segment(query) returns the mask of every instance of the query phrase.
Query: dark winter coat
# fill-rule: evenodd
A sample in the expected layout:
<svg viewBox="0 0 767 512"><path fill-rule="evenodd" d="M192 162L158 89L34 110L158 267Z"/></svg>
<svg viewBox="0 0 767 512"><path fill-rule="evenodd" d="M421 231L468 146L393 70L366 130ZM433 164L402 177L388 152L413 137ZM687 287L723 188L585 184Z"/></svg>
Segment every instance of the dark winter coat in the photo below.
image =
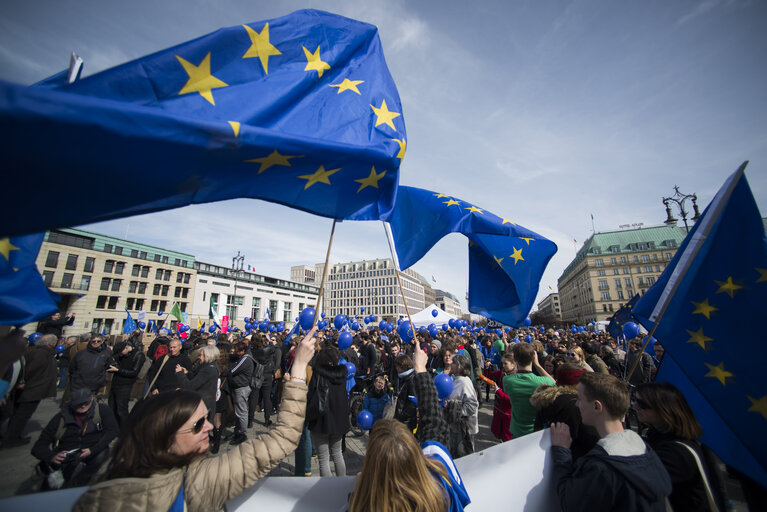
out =
<svg viewBox="0 0 767 512"><path fill-rule="evenodd" d="M348 397L346 390L346 384L347 370L345 365L331 366L318 366L313 368L312 378L309 383L309 396L316 389L318 381L317 376L321 376L328 381L329 387L327 412L314 420L308 422L309 431L331 435L343 435L350 429Z"/></svg>
<svg viewBox="0 0 767 512"><path fill-rule="evenodd" d="M143 353L134 349L125 356L119 355L116 356L118 371L114 374L112 382L112 388L131 387L137 378L139 373L143 366L146 358Z"/></svg>
<svg viewBox="0 0 767 512"><path fill-rule="evenodd" d="M573 442L570 448L574 461L587 453L595 446L599 439L598 433L593 427L582 424L580 412L575 404L577 397L577 389L573 386L548 386L544 385L537 389L530 398L530 403L536 410L534 430L538 431L548 427L555 422L568 424Z"/></svg>
<svg viewBox="0 0 767 512"><path fill-rule="evenodd" d="M253 354L253 358L260 364L264 366L264 375L270 375L280 368L281 353L275 346L268 342L266 345L256 349Z"/></svg>
<svg viewBox="0 0 767 512"><path fill-rule="evenodd" d="M175 390L178 386L175 369L177 364L191 371L192 365L188 356L181 354L177 356L172 356L169 354L160 358L153 363L148 372L146 378L150 384L159 370L159 374L152 389L156 389L160 392ZM163 367L162 363L166 356L168 359ZM161 365L163 369L160 371Z"/></svg>
<svg viewBox="0 0 767 512"><path fill-rule="evenodd" d="M89 344L87 348L76 353L69 364L70 388L73 391L79 389L87 389L91 391L95 394L106 384L106 371L113 362L112 350L102 344L96 348Z"/></svg>
<svg viewBox="0 0 767 512"><path fill-rule="evenodd" d="M55 359L56 351L50 346L41 345L29 347L24 356L23 376L24 382L24 388L19 395L17 401L22 402L28 402L39 401L44 398L56 396L56 387L58 374Z"/></svg>
<svg viewBox="0 0 767 512"><path fill-rule="evenodd" d="M51 334L56 335L57 339L61 338L64 325L65 326L72 325L75 319L75 316L68 316L55 320L49 319L42 321L38 327L38 331L42 334Z"/></svg>
<svg viewBox="0 0 767 512"><path fill-rule="evenodd" d="M187 374L181 371L176 373L178 387L191 390L200 394L207 409L211 412L215 408L217 384L219 375L217 362L200 364Z"/></svg>
<svg viewBox="0 0 767 512"><path fill-rule="evenodd" d="M111 410L107 405L98 403L94 400L93 404L86 414L86 419L83 426L78 425L73 412L68 405L54 416L43 430L31 451L34 456L42 461L48 462L54 455L63 450L84 449L88 448L91 452L91 457L108 448L109 443L118 435L119 431L117 423ZM65 430L57 445L55 437L63 417L65 424ZM95 407L99 407L100 423L95 423Z"/></svg>
<svg viewBox="0 0 767 512"><path fill-rule="evenodd" d="M402 422L411 430L415 429L417 425L417 419L418 407L408 398L411 396L416 396L415 374L411 373L398 379L399 391L397 394L397 401L395 409L394 418Z"/></svg>
<svg viewBox="0 0 767 512"><path fill-rule="evenodd" d="M243 387L250 387L251 379L254 369L254 360L247 352L229 369L229 385L231 390Z"/></svg>

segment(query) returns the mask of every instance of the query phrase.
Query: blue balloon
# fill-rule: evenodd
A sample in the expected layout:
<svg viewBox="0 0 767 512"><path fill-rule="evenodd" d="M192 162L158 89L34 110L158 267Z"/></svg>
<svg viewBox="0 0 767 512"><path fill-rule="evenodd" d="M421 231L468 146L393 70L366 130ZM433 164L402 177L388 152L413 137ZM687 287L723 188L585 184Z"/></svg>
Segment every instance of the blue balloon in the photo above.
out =
<svg viewBox="0 0 767 512"><path fill-rule="evenodd" d="M338 346L340 350L344 350L350 347L353 341L353 337L351 333L347 331L344 331L339 334L338 339Z"/></svg>
<svg viewBox="0 0 767 512"><path fill-rule="evenodd" d="M431 313L431 314L433 317L437 317L438 315L438 311L435 309L433 309Z"/></svg>
<svg viewBox="0 0 767 512"><path fill-rule="evenodd" d="M358 428L365 430L370 430L374 422L374 418L372 413L370 411L363 409L358 413L356 420Z"/></svg>
<svg viewBox="0 0 767 512"><path fill-rule="evenodd" d="M452 378L447 374L443 373L434 378L434 383L437 390L439 399L444 400L448 398L451 394L453 390L453 382Z"/></svg>
<svg viewBox="0 0 767 512"><path fill-rule="evenodd" d="M321 313L321 317L323 320L326 316L326 313L324 312Z"/></svg>
<svg viewBox="0 0 767 512"><path fill-rule="evenodd" d="M249 323L250 320L249 317L245 317L244 320L244 321L246 324Z"/></svg>
<svg viewBox="0 0 767 512"><path fill-rule="evenodd" d="M528 343L532 343L533 339L533 337L532 336L528 334L527 336L526 334L525 341Z"/></svg>
<svg viewBox="0 0 767 512"><path fill-rule="evenodd" d="M409 321L404 321L397 327L397 331L401 339L406 342L412 341L414 334L413 330Z"/></svg>
<svg viewBox="0 0 767 512"><path fill-rule="evenodd" d="M385 330L386 326L387 326L387 322L385 320L381 320L379 323L379 327L381 330Z"/></svg>
<svg viewBox="0 0 767 512"><path fill-rule="evenodd" d="M264 320L259 323L258 327L260 331L265 332L268 330L269 325L269 321L268 320Z"/></svg>
<svg viewBox="0 0 767 512"><path fill-rule="evenodd" d="M360 324L356 321L351 324L351 329L356 331L360 329Z"/></svg>
<svg viewBox="0 0 767 512"><path fill-rule="evenodd" d="M276 330L276 325L272 324L271 323L268 327L268 331L271 332L275 332Z"/></svg>
<svg viewBox="0 0 767 512"><path fill-rule="evenodd" d="M361 307L361 312L364 313L365 311L365 307Z"/></svg>
<svg viewBox="0 0 767 512"><path fill-rule="evenodd" d="M158 316L163 316L164 312L162 311L158 311Z"/></svg>
<svg viewBox="0 0 767 512"><path fill-rule="evenodd" d="M531 325L532 323L532 321L530 317L528 315L523 321L523 325L526 326L526 327Z"/></svg>
<svg viewBox="0 0 767 512"><path fill-rule="evenodd" d="M421 333L427 332L427 330L426 326L421 326L418 328L418 332Z"/></svg>
<svg viewBox="0 0 767 512"><path fill-rule="evenodd" d="M146 327L146 323L144 321L140 321L139 323L138 321L138 327L141 329L145 329Z"/></svg>
<svg viewBox="0 0 767 512"><path fill-rule="evenodd" d="M389 323L387 323L385 330L387 333L391 333L394 328L393 324Z"/></svg>
<svg viewBox="0 0 767 512"><path fill-rule="evenodd" d="M58 354L63 354L65 351L65 346L60 344L56 345L55 349Z"/></svg>
<svg viewBox="0 0 767 512"><path fill-rule="evenodd" d="M356 374L356 366L351 362L346 362L345 364L347 371L347 376L351 376Z"/></svg>
<svg viewBox="0 0 767 512"><path fill-rule="evenodd" d="M571 333L573 334L577 333L577 331L576 327L572 327L571 329Z"/></svg>
<svg viewBox="0 0 767 512"><path fill-rule="evenodd" d="M298 322L299 321L299 317L295 317L294 322Z"/></svg>
<svg viewBox="0 0 767 512"><path fill-rule="evenodd" d="M216 327L211 325L211 326L208 327L208 332L210 333L214 333L216 331Z"/></svg>
<svg viewBox="0 0 767 512"><path fill-rule="evenodd" d="M633 339L639 335L639 325L634 322L627 322L623 327L623 332L626 339Z"/></svg>
<svg viewBox="0 0 767 512"><path fill-rule="evenodd" d="M317 325L318 330L322 330L323 332L326 328L327 326L327 322L326 320L322 320L318 322Z"/></svg>
<svg viewBox="0 0 767 512"><path fill-rule="evenodd" d="M343 327L346 324L347 320L346 316L342 314L339 314L334 317L333 323L336 329L340 331Z"/></svg>
<svg viewBox="0 0 767 512"><path fill-rule="evenodd" d="M252 324L246 321L244 326L246 330L251 330L252 328Z"/></svg>
<svg viewBox="0 0 767 512"><path fill-rule="evenodd" d="M443 324L442 326L442 330L444 331L448 331L449 329L449 325L447 324Z"/></svg>
<svg viewBox="0 0 767 512"><path fill-rule="evenodd" d="M454 328L455 326L455 319L451 318L450 320L449 318L448 324L450 328Z"/></svg>
<svg viewBox="0 0 767 512"><path fill-rule="evenodd" d="M316 314L315 309L311 307L308 307L301 311L298 322L299 320L300 327L306 331L310 330L314 322L315 314Z"/></svg>

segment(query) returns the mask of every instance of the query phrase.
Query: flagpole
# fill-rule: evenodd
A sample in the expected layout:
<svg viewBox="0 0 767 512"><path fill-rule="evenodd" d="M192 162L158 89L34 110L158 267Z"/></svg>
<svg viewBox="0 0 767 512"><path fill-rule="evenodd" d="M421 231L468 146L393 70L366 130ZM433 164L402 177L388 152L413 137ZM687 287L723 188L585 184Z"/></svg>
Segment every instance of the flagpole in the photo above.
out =
<svg viewBox="0 0 767 512"><path fill-rule="evenodd" d="M402 285L400 275L400 267L397 254L396 253L393 237L390 225L386 222L383 222L383 224L392 257L395 267L395 272L399 288L403 301L410 326L413 333L413 343L415 344L416 337L415 336L415 328L412 320L404 291Z"/></svg>
<svg viewBox="0 0 767 512"><path fill-rule="evenodd" d="M690 241L680 259L682 266L681 270L673 272L659 300L660 309L657 304L652 314L655 318L653 328L648 334L647 338L642 348L642 352L645 351L680 284L709 235L724 208L727 204L736 186L740 180L749 161L745 161L731 177L722 195L717 194L714 200L716 203L712 211L705 214L703 219L699 220L701 224L695 235ZM633 374L642 356L635 360L626 378L627 383Z"/></svg>
<svg viewBox="0 0 767 512"><path fill-rule="evenodd" d="M335 227L338 220L334 219L333 222L326 255L325 263L323 268L323 272L319 289L313 322L311 328L315 328L314 327L317 321L317 319L320 314L320 305L323 293L325 279L327 274L329 259L334 233Z"/></svg>

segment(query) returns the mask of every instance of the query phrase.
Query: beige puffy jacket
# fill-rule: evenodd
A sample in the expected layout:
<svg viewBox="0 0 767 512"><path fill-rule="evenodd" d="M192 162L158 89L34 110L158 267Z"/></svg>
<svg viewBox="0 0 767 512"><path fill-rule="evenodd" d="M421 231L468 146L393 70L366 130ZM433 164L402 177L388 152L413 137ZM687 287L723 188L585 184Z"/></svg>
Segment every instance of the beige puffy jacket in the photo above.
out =
<svg viewBox="0 0 767 512"><path fill-rule="evenodd" d="M265 475L280 460L295 450L301 435L305 418L307 388L305 384L293 381L285 383L280 409L275 426L267 433L246 442L219 456L207 456L192 463L186 468L180 468L148 478L124 478L105 481L91 486L73 507L73 511L91 511L100 510L112 512L157 510L162 511L168 510L178 494L186 469L185 490L185 501L188 512L222 510L227 501L237 496Z"/></svg>

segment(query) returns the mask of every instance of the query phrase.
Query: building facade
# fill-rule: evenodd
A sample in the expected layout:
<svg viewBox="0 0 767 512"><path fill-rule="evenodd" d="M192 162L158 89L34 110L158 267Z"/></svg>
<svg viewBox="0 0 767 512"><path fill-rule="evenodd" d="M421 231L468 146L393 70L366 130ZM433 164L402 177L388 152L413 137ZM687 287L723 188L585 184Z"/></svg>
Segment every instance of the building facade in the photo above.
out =
<svg viewBox="0 0 767 512"><path fill-rule="evenodd" d="M435 303L440 309L453 316L459 318L463 315L461 305L457 297L450 293L439 289L435 289L436 302Z"/></svg>
<svg viewBox="0 0 767 512"><path fill-rule="evenodd" d="M570 323L581 323L606 320L636 293L643 294L654 283L670 261L686 235L686 229L674 226L658 226L593 234L584 244L558 280L558 285L563 321Z"/></svg>
<svg viewBox="0 0 767 512"><path fill-rule="evenodd" d="M559 297L559 293L553 292L555 293L551 293L537 304L538 313L545 317L554 317L558 320L562 321L562 316Z"/></svg>
<svg viewBox="0 0 767 512"><path fill-rule="evenodd" d="M167 312L177 301L182 312L190 311L195 291L196 275L194 256L178 252L73 228L62 228L46 233L36 263L46 285L61 297L60 310L63 315L76 314L75 324L64 328L64 335L91 332L111 334L121 333L127 316L126 309L137 322L138 313L144 312L146 321L159 319L158 312ZM37 324L30 324L27 329L35 329Z"/></svg>
<svg viewBox="0 0 767 512"><path fill-rule="evenodd" d="M424 308L432 304L436 304L436 293L434 289L425 277L419 274L418 275L424 290Z"/></svg>
<svg viewBox="0 0 767 512"><path fill-rule="evenodd" d="M191 321L208 322L211 300L219 316L229 316L229 326L244 328L244 318L251 318L260 321L266 319L267 308L272 322L283 322L290 328L299 314L307 306L316 307L318 287L303 283L275 278L242 270L236 271L230 268L209 263L195 262L196 275L195 292Z"/></svg>

